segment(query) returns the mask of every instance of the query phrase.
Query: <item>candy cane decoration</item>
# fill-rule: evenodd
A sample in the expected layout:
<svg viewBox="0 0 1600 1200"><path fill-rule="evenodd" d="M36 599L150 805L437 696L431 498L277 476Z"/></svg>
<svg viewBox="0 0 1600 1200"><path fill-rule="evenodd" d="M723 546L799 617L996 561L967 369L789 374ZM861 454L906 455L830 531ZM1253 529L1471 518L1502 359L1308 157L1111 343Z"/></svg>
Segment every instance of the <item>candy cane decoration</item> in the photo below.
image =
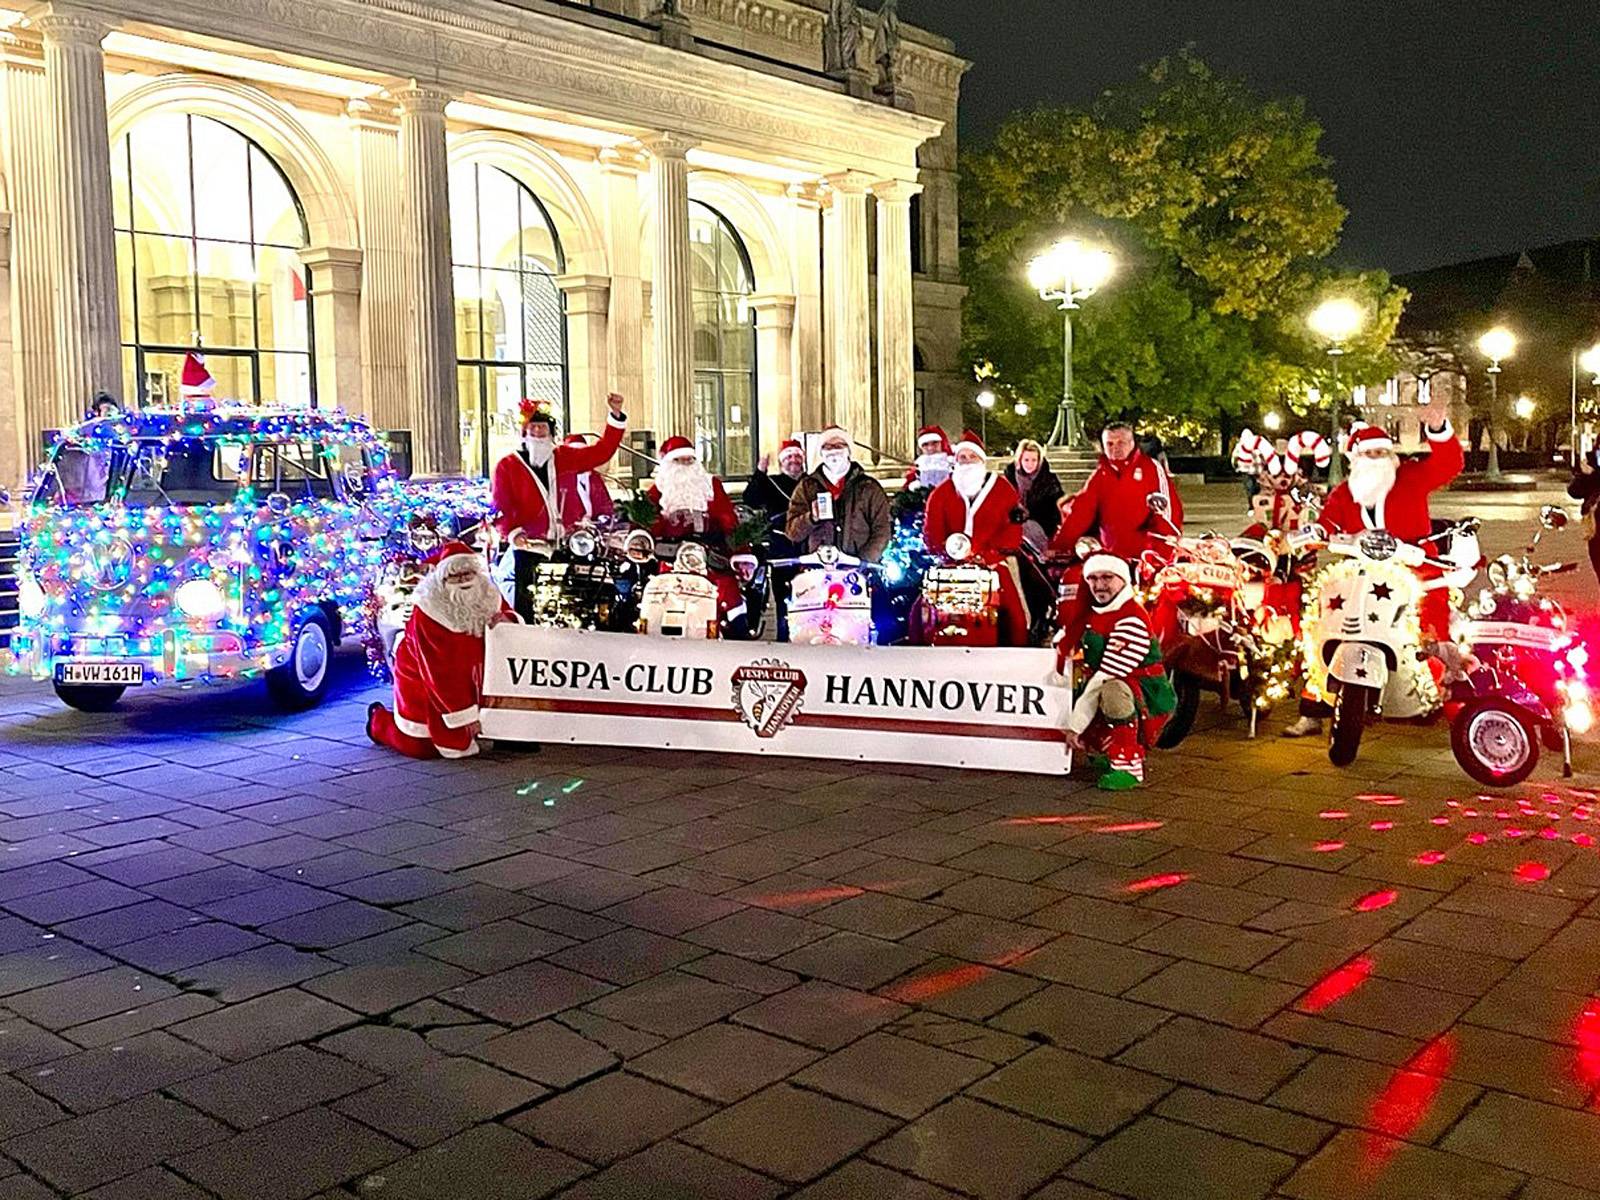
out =
<svg viewBox="0 0 1600 1200"><path fill-rule="evenodd" d="M1264 452L1270 452L1270 444L1260 435L1246 428L1242 432L1231 456L1232 464L1237 472L1249 474L1255 470L1257 457Z"/></svg>
<svg viewBox="0 0 1600 1200"><path fill-rule="evenodd" d="M1305 430L1291 437L1288 443L1287 454L1296 461L1305 456L1310 455L1319 469L1325 469L1331 464L1333 451L1327 438L1318 432L1311 430Z"/></svg>

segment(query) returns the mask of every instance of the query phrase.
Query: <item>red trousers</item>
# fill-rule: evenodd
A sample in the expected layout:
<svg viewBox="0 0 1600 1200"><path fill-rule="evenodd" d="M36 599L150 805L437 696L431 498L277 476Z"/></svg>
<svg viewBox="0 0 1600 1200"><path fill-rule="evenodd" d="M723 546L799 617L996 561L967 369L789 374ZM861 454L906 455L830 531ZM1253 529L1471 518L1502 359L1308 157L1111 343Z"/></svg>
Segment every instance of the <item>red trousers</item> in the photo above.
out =
<svg viewBox="0 0 1600 1200"><path fill-rule="evenodd" d="M372 741L415 759L456 758L470 757L480 752L475 732L471 727L453 728L444 724L441 718L430 716L427 725L420 725L394 713L382 705L375 705L369 712L367 732Z"/></svg>

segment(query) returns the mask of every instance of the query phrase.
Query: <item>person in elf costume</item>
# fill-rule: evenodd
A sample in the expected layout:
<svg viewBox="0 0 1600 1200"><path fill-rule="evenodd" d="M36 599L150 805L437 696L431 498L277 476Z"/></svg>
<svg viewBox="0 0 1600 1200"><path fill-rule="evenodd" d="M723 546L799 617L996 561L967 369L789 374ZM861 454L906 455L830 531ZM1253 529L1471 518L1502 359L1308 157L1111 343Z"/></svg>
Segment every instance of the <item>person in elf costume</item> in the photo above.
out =
<svg viewBox="0 0 1600 1200"><path fill-rule="evenodd" d="M1176 707L1176 695L1163 667L1160 649L1149 616L1133 591L1128 561L1109 553L1089 555L1084 564L1084 585L1089 595L1090 611L1081 639L1083 683L1077 688L1064 739L1068 749L1081 752L1102 751L1106 757L1097 785L1104 790L1126 790L1144 783L1144 750L1155 743L1164 722ZM1057 674L1063 676L1071 647L1064 639L1057 642Z"/></svg>

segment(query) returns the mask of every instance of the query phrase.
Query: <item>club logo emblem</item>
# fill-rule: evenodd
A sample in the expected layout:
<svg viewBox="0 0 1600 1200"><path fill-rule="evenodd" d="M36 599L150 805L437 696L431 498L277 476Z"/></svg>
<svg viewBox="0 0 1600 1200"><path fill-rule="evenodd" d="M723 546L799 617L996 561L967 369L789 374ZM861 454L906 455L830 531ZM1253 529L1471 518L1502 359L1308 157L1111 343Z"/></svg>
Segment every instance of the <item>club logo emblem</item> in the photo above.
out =
<svg viewBox="0 0 1600 1200"><path fill-rule="evenodd" d="M775 659L763 659L736 669L732 675L732 703L743 720L760 738L771 738L793 721L803 703L806 680L803 672Z"/></svg>

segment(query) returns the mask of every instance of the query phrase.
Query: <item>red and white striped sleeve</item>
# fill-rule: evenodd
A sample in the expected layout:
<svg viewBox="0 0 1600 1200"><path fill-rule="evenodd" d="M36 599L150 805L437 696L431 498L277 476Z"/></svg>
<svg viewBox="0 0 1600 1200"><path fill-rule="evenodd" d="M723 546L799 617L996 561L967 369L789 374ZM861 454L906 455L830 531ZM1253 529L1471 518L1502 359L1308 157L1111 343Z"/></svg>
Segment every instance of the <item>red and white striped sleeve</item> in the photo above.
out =
<svg viewBox="0 0 1600 1200"><path fill-rule="evenodd" d="M1105 651L1098 666L1098 671L1114 678L1126 678L1143 663L1149 651L1151 638L1148 626L1136 616L1129 615L1118 620L1109 635Z"/></svg>

